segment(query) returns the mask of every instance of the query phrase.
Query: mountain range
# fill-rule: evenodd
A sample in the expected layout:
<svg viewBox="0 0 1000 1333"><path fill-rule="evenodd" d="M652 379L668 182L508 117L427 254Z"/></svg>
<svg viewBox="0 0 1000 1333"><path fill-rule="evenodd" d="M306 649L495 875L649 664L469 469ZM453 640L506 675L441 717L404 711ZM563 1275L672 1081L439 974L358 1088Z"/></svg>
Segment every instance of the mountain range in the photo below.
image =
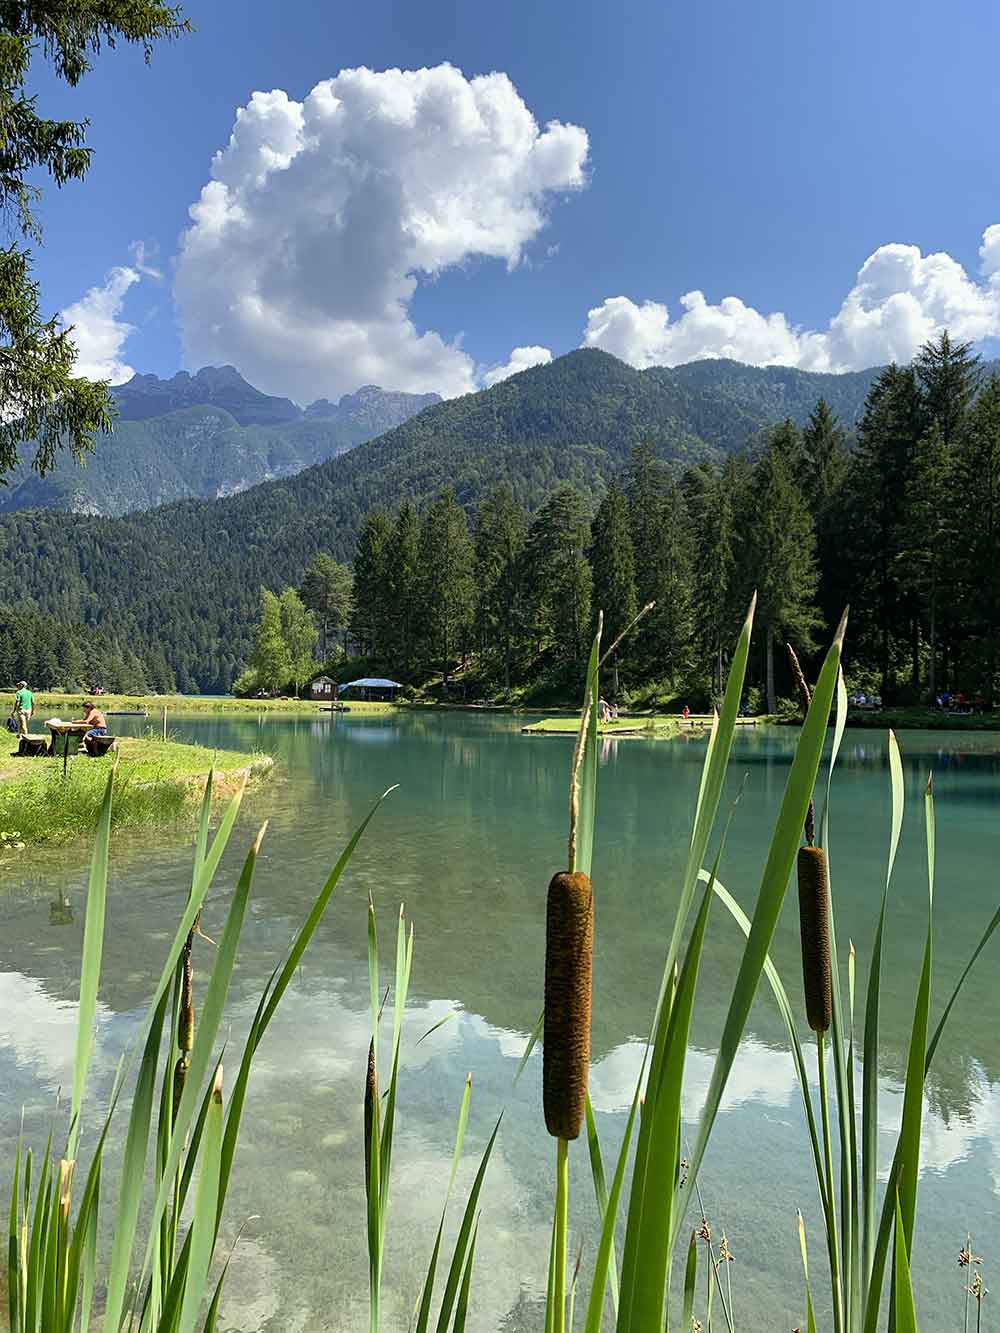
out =
<svg viewBox="0 0 1000 1333"><path fill-rule="evenodd" d="M184 498L217 499L270 479L286 476L333 457L404 422L425 407L441 402L439 395L398 393L367 385L333 403L323 398L302 409L289 399L270 396L253 387L231 366L203 368L193 375L183 371L166 380L143 373L113 390L118 413L112 434L100 437L84 468L64 457L44 479L22 466L0 490L0 513L40 508L116 517Z"/></svg>
<svg viewBox="0 0 1000 1333"><path fill-rule="evenodd" d="M719 360L638 371L597 349L581 349L480 392L427 407L400 425L317 465L215 500L189 499L120 518L38 511L0 516L0 603L29 599L68 618L111 626L140 650L162 645L182 689L227 690L248 654L261 586L297 585L308 561L319 549L350 561L361 521L370 507L396 505L406 496L420 504L449 483L470 513L487 488L507 480L522 503L534 508L555 485L568 480L595 501L610 476L623 468L635 443L649 437L660 455L677 466L719 459L757 443L771 424L787 416L802 423L822 395L848 428L856 422L877 369L827 376L778 367L759 369ZM224 412L240 431L277 434L308 430L312 408L293 420L239 425L229 404L172 407L165 415L138 418L149 431L185 412ZM161 397L161 382L138 376L125 410L139 412ZM241 412L291 412L288 400L257 401L253 389ZM192 386L183 378L172 393L187 394ZM101 441L92 469L108 445Z"/></svg>

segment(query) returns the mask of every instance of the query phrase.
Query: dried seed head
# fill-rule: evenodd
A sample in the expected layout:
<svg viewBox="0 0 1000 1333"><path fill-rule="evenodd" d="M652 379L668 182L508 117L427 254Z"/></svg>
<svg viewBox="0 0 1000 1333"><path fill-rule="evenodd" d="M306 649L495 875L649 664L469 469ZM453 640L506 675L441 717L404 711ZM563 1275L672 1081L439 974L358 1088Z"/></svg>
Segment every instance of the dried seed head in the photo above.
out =
<svg viewBox="0 0 1000 1333"><path fill-rule="evenodd" d="M573 1140L579 1135L585 1108L589 1064L593 927L593 893L588 875L562 872L553 877L548 888L545 977L543 1072L543 1096L546 1127L553 1137Z"/></svg>
<svg viewBox="0 0 1000 1333"><path fill-rule="evenodd" d="M369 1049L364 1102L364 1132L365 1136L364 1151L366 1196L370 1197L371 1183L371 1164L373 1131L378 1111L378 1088L374 1037L372 1038Z"/></svg>
<svg viewBox="0 0 1000 1333"><path fill-rule="evenodd" d="M194 931L192 930L189 934L185 943L182 958L183 963L180 1005L178 1023L178 1046L182 1052L189 1052L193 1049L194 1035L193 976L192 954Z"/></svg>
<svg viewBox="0 0 1000 1333"><path fill-rule="evenodd" d="M813 1031L826 1033L832 1021L832 999L829 933L829 889L826 857L823 849L809 846L799 848L797 866L802 962L807 1019Z"/></svg>

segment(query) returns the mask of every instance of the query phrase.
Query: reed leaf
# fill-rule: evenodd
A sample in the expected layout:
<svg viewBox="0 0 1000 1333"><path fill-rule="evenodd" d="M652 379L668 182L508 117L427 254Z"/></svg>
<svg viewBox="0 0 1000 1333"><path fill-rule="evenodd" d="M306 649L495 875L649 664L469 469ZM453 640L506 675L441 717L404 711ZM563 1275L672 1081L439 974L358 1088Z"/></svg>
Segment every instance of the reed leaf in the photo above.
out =
<svg viewBox="0 0 1000 1333"><path fill-rule="evenodd" d="M816 1333L816 1325L808 1269L808 1259L805 1224L801 1212L798 1212L798 1226L800 1250L804 1278L807 1314L807 1333Z"/></svg>
<svg viewBox="0 0 1000 1333"><path fill-rule="evenodd" d="M436 1328L438 1333L446 1333L457 1296L483 1182L503 1117L503 1112L497 1121L481 1160L466 1206L454 1248Z"/></svg>
<svg viewBox="0 0 1000 1333"><path fill-rule="evenodd" d="M607 1213L609 1200L599 1136L588 1090L585 1105L585 1112L589 1157L596 1199L600 1215L603 1219ZM611 1288L613 1311L617 1314L619 1300L617 1266L614 1246L612 1242L608 1257L607 1275Z"/></svg>
<svg viewBox="0 0 1000 1333"><path fill-rule="evenodd" d="M115 769L108 778L98 823L88 883L81 970L80 993L70 1119L71 1125L66 1157L75 1157L79 1133L79 1120L94 1043L94 1027L103 948L108 872L108 857Z"/></svg>
<svg viewBox="0 0 1000 1333"><path fill-rule="evenodd" d="M694 1186L750 1010L784 898L821 757L832 702L840 669L841 648L846 627L846 615L829 649L802 728L770 846L750 932L734 986L717 1057L690 1161L688 1179ZM679 1210L672 1219L671 1249L675 1243L682 1215Z"/></svg>
<svg viewBox="0 0 1000 1333"><path fill-rule="evenodd" d="M598 722L599 672L601 631L599 626L592 645L588 663L583 712L581 718L581 734L582 752L578 768L575 759L572 780L574 791L572 798L577 804L574 834L571 835L571 852L568 865L569 872L580 871L590 877L591 871L596 815L596 797L598 766Z"/></svg>
<svg viewBox="0 0 1000 1333"><path fill-rule="evenodd" d="M893 1288L894 1329L896 1333L917 1333L916 1313L911 1283L907 1241L901 1203L897 1194L896 1201L894 1236Z"/></svg>
<svg viewBox="0 0 1000 1333"><path fill-rule="evenodd" d="M902 826L905 791L899 745L891 729L888 734L888 745L891 791L891 828L886 876L875 934L868 982L863 1042L862 1109L861 1151L862 1155L862 1280L865 1294L871 1281L874 1259L875 1237L878 1116L878 1060L879 1020L884 931L888 897Z"/></svg>
<svg viewBox="0 0 1000 1333"><path fill-rule="evenodd" d="M469 1250L457 1303L453 1329L453 1333L464 1333L470 1297L471 1280L478 1230L478 1219L472 1231Z"/></svg>
<svg viewBox="0 0 1000 1333"><path fill-rule="evenodd" d="M607 1203L603 1210L601 1231L592 1280L584 1333L600 1333L608 1274L613 1272L615 1233L619 1204L640 1096L645 1065L644 1059L629 1114ZM614 1308L616 1320L619 1308L619 1299L614 1299Z"/></svg>
<svg viewBox="0 0 1000 1333"><path fill-rule="evenodd" d="M695 1294L697 1280L698 1262L697 1237L696 1232L692 1230L686 1259L683 1295L682 1318L681 1328L685 1331L692 1329Z"/></svg>
<svg viewBox="0 0 1000 1333"><path fill-rule="evenodd" d="M224 1115L220 1076L214 1086L201 1150L199 1177L190 1232L191 1240L187 1275L176 1333L194 1333L197 1316L206 1288L215 1242Z"/></svg>
<svg viewBox="0 0 1000 1333"><path fill-rule="evenodd" d="M472 1076L470 1072L466 1080L461 1101L455 1142L447 1190L431 1257L422 1289L416 1325L416 1333L426 1333L428 1325L445 1218L460 1158L470 1108Z"/></svg>

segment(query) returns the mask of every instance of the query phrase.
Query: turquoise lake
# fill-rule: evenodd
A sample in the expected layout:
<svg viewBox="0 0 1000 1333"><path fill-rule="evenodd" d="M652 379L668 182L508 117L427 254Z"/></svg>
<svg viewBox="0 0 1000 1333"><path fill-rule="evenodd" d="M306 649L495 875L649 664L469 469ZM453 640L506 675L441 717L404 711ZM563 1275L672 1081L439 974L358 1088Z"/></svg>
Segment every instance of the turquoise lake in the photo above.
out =
<svg viewBox="0 0 1000 1333"><path fill-rule="evenodd" d="M368 1328L361 1105L370 1032L365 911L370 892L377 908L384 965L391 960L400 903L414 926L414 963L404 1031L385 1284L385 1329L407 1329L434 1240L465 1076L472 1072L472 1107L456 1198L463 1200L498 1114L506 1112L484 1189L471 1327L481 1333L542 1330L555 1146L543 1131L539 1052L513 1087L518 1063L541 1008L546 883L564 860L570 740L521 736L520 720L504 716L404 714L176 718L171 723L180 739L275 754L278 769L249 795L203 920L209 936L220 930L228 897L257 826L269 820L230 1000L227 1031L233 1069L259 993L348 838L381 790L399 783L367 832L257 1058L224 1230L228 1244L244 1228L232 1261L221 1327L231 1333L350 1333ZM596 924L591 1089L607 1163L617 1151L659 985L705 747L694 733L675 740L603 742L594 873ZM999 900L1000 734L901 733L908 805L893 889L882 1003L882 1168L887 1168L902 1106L900 1088L926 925L927 898L922 795L929 771L935 774L937 829L934 1020ZM817 1287L826 1263L800 1098L781 1020L768 991L760 991L700 1181L714 1235L725 1231L736 1261L730 1269L737 1326L746 1333L791 1329L805 1320L795 1209L805 1214ZM1000 1152L1000 935L975 969L936 1058L927 1096L914 1277L923 1327L961 1327L962 1273L955 1260L970 1228L988 1286L1000 1284L997 1235ZM7 861L0 870L0 1191L20 1127L40 1147L71 1076L88 847L80 846ZM94 1115L143 1013L188 891L190 856L187 830L121 835L115 842L91 1104ZM841 954L854 941L862 996L887 857L890 810L886 736L848 730L834 783L830 849ZM729 776L732 796L745 778L720 876L746 908L752 908L797 734L794 729L741 729ZM690 1135L707 1085L743 936L716 905L697 1002L684 1098ZM596 1243L596 1213L584 1141L572 1147L571 1251L588 1271ZM771 953L799 1010L802 1006L795 893L788 896ZM204 984L211 946L196 952L196 987Z"/></svg>

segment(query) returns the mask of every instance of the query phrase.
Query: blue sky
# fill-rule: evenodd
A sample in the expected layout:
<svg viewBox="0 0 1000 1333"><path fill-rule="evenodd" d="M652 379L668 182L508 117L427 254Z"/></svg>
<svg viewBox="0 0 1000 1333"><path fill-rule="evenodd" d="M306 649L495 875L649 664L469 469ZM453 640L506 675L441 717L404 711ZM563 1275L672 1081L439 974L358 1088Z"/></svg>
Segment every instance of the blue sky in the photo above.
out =
<svg viewBox="0 0 1000 1333"><path fill-rule="evenodd" d="M255 384L296 397L335 396L370 378L391 387L462 392L517 366L591 342L642 366L714 355L835 370L900 358L945 324L993 349L1000 326L1000 226L1000 159L997 155L999 11L962 0L947 13L927 0L819 6L775 0L756 6L713 0L697 5L508 2L505 6L375 0L354 7L310 0L189 0L195 34L156 53L149 69L133 51L106 55L76 91L39 77L43 110L90 119L95 164L86 183L47 193L38 269L47 303L75 320L85 366L121 378L130 368L166 374L207 361L234 361ZM194 232L188 212L212 178L212 156L228 144L238 109L276 89L285 97L255 103ZM367 83L341 74L364 65L376 73ZM397 124L401 99L414 109L410 126ZM546 138L549 121L571 127ZM309 93L335 79L325 99ZM507 81L476 82L496 71Z"/></svg>

